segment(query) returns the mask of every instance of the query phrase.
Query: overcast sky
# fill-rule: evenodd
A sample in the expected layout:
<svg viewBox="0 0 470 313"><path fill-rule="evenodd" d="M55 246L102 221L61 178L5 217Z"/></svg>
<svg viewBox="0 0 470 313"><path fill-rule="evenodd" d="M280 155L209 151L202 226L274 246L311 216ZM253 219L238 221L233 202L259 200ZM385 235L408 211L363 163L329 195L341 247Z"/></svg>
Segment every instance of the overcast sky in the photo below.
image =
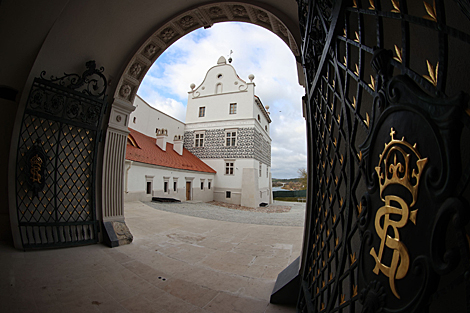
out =
<svg viewBox="0 0 470 313"><path fill-rule="evenodd" d="M228 57L231 49L234 68L241 79L248 81L248 74L254 74L255 92L265 106L270 106L272 150L272 178L291 178L298 177L298 168L306 168L306 144L305 121L302 116L301 99L305 91L298 83L295 59L290 49L280 38L264 28L252 24L231 22L214 24L210 29L198 29L178 40L161 55L149 70L138 90L138 95L156 108L184 122L188 95L191 83L199 86L210 68L216 65L220 56Z"/></svg>

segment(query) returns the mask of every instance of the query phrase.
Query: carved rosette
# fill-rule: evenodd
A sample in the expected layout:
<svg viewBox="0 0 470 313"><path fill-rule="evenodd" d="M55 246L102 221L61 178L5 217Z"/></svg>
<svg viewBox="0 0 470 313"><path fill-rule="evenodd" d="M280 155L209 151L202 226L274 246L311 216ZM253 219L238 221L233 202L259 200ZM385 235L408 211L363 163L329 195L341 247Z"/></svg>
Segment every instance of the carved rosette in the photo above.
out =
<svg viewBox="0 0 470 313"><path fill-rule="evenodd" d="M120 89L119 94L121 98L128 99L132 91L132 87L128 84L123 84Z"/></svg>
<svg viewBox="0 0 470 313"><path fill-rule="evenodd" d="M174 37L176 33L175 32L172 28L168 27L162 31L160 35L163 40L163 41L168 42Z"/></svg>
<svg viewBox="0 0 470 313"><path fill-rule="evenodd" d="M191 26L195 25L195 22L193 17L189 15L187 15L180 19L179 23L182 27L186 29L191 27Z"/></svg>
<svg viewBox="0 0 470 313"><path fill-rule="evenodd" d="M247 10L243 6L239 5L236 5L232 7L232 12L234 15L235 16L240 17L244 17L248 16Z"/></svg>
<svg viewBox="0 0 470 313"><path fill-rule="evenodd" d="M157 47L153 44L150 43L145 47L143 55L144 54L147 58L151 59L154 56L157 51Z"/></svg>
<svg viewBox="0 0 470 313"><path fill-rule="evenodd" d="M129 75L137 79L139 78L140 73L141 73L143 68L141 64L137 63L134 63L129 70Z"/></svg>

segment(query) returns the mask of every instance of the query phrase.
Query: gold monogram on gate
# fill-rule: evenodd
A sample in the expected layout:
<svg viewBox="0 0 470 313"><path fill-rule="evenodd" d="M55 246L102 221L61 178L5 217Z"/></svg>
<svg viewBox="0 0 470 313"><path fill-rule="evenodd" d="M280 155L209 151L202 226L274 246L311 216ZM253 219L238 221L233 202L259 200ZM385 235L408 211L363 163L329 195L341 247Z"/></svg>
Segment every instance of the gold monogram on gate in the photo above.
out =
<svg viewBox="0 0 470 313"><path fill-rule="evenodd" d="M405 277L408 271L410 262L408 251L404 243L400 239L399 229L405 226L409 220L416 225L417 209L409 211L415 204L417 200L419 182L423 169L427 162L427 158L422 158L417 149L416 143L412 145L403 139L399 140L394 138L395 131L391 128L390 136L391 140L385 147L383 153L379 155L379 164L375 169L379 177L380 189L380 196L385 205L379 208L375 217L375 227L377 234L381 240L380 247L377 255L375 248L371 248L370 254L375 260L376 264L373 272L378 275L380 271L389 278L390 288L395 296L400 299L395 286L395 279L401 279ZM404 199L397 195L389 195L383 196L383 192L387 186L392 184L404 186L411 193L412 201L409 206ZM389 266L382 263L382 256L386 247L393 250L392 258ZM411 169L410 161L417 159L416 164L416 168ZM397 216L401 216L398 221ZM391 215L396 218L390 218ZM392 233L393 237L388 234Z"/></svg>
<svg viewBox="0 0 470 313"><path fill-rule="evenodd" d="M34 184L34 182L41 183L41 169L43 161L39 155L37 154L30 159L31 167L30 171L31 175L31 180Z"/></svg>

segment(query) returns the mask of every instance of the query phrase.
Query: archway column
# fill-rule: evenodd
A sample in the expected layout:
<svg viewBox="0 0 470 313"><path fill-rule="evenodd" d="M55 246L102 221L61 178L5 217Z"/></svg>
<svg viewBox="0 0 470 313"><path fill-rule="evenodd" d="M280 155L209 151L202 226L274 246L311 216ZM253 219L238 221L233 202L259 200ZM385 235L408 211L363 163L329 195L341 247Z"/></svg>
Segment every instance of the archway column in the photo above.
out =
<svg viewBox="0 0 470 313"><path fill-rule="evenodd" d="M102 189L102 216L104 228L104 242L113 247L129 243L133 241L133 237L125 223L124 214L124 169L126 150L127 137L129 133L128 125L130 114L135 108L129 101L121 99L115 99L111 107L110 117L105 139L103 162Z"/></svg>

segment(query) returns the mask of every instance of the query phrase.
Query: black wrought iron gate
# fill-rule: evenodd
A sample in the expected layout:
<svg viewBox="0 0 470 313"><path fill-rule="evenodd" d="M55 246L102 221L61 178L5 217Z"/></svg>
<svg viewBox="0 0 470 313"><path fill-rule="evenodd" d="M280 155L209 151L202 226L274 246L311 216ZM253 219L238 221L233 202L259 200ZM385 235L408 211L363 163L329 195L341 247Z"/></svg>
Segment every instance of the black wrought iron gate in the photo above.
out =
<svg viewBox="0 0 470 313"><path fill-rule="evenodd" d="M309 173L308 208L301 276L302 283L298 304L299 312L441 312L446 309L455 312L470 311L470 252L468 190L470 174L470 111L468 107L470 61L470 2L463 0L448 1L370 0L332 1L298 0L302 45L302 59L306 81L307 122L309 146Z"/></svg>
<svg viewBox="0 0 470 313"><path fill-rule="evenodd" d="M54 247L94 243L98 241L98 225L95 209L95 185L97 146L100 136L100 128L106 102L106 78L102 73L104 68L96 69L94 60L86 63L87 70L81 75L69 74L59 78L44 79L45 72L41 73L41 77L34 80L23 116L18 145L16 173L16 202L18 222L22 243L24 249Z"/></svg>

